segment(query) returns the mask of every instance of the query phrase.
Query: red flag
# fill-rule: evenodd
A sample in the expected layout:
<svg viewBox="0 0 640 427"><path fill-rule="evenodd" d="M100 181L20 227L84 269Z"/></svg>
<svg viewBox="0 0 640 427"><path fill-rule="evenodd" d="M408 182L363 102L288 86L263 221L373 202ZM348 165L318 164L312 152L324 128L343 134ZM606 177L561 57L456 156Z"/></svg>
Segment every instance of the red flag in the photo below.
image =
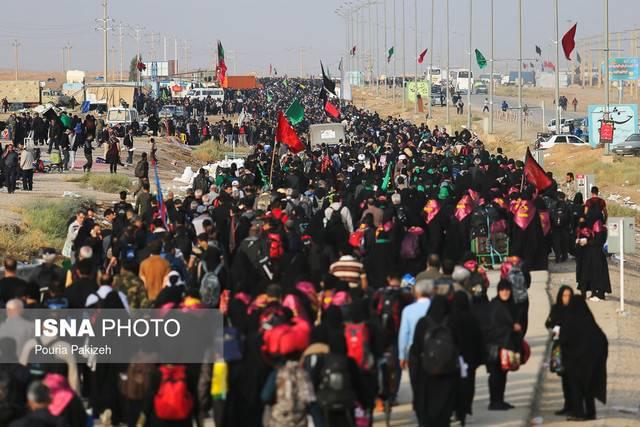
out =
<svg viewBox="0 0 640 427"><path fill-rule="evenodd" d="M339 118L340 114L339 110L328 100L325 101L325 105L324 107L326 112L331 116L335 118Z"/></svg>
<svg viewBox="0 0 640 427"><path fill-rule="evenodd" d="M304 150L305 148L304 144L300 140L298 136L293 128L290 124L282 111L278 111L278 121L276 133L276 141L284 144L288 146L290 150L294 153L298 153Z"/></svg>
<svg viewBox="0 0 640 427"><path fill-rule="evenodd" d="M145 70L146 70L146 65L142 62L138 62L136 66L137 70L141 72Z"/></svg>
<svg viewBox="0 0 640 427"><path fill-rule="evenodd" d="M427 52L427 49L424 49L419 55L418 60L418 64L422 64L425 56Z"/></svg>
<svg viewBox="0 0 640 427"><path fill-rule="evenodd" d="M356 46L355 45L351 48L350 52L350 55L354 56L356 53Z"/></svg>
<svg viewBox="0 0 640 427"><path fill-rule="evenodd" d="M532 184L536 187L538 191L543 191L552 185L552 181L546 174L544 170L535 160L532 156L530 151L528 147L525 158L524 173L527 181Z"/></svg>
<svg viewBox="0 0 640 427"><path fill-rule="evenodd" d="M562 45L566 59L571 61L570 56L575 47L575 37L577 26L577 22L562 38Z"/></svg>

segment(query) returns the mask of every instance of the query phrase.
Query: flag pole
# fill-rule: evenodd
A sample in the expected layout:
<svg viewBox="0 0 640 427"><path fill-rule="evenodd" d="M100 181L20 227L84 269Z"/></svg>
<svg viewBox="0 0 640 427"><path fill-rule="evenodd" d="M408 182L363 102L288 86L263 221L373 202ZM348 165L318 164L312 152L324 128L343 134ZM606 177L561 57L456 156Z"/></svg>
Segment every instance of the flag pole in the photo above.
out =
<svg viewBox="0 0 640 427"><path fill-rule="evenodd" d="M450 40L449 23L449 0L445 0L445 4L446 36L446 86L445 90L446 112L446 123L449 124L450 122L449 94L450 80L449 72L450 62L450 53L449 44Z"/></svg>
<svg viewBox="0 0 640 427"><path fill-rule="evenodd" d="M468 89L467 90L467 128L470 132L472 129L471 98L472 84L471 85L472 62L472 52L473 48L472 41L472 18L473 14L472 7L472 0L469 0L469 59L468 64L469 66L467 82Z"/></svg>
<svg viewBox="0 0 640 427"><path fill-rule="evenodd" d="M554 0L554 17L556 41L556 55L555 78L555 87L556 127L556 134L560 134L562 131L560 115L559 96L560 98L559 83L559 69L560 65L559 63L560 59L559 52L559 23L558 0ZM607 67L605 67L605 72L607 71Z"/></svg>
<svg viewBox="0 0 640 427"><path fill-rule="evenodd" d="M275 159L275 155L277 147L277 140L276 142L274 137L274 147L273 145L271 164L269 178L269 186L272 190L273 189L272 182L273 174Z"/></svg>
<svg viewBox="0 0 640 427"><path fill-rule="evenodd" d="M489 103L489 126L488 133L493 135L494 113L494 47L494 0L490 0L490 37L491 41L490 46L490 68Z"/></svg>
<svg viewBox="0 0 640 427"><path fill-rule="evenodd" d="M522 94L522 87L523 83L522 78L522 0L518 0L518 31L519 35L518 44L519 42L518 51L518 95L518 119L519 123L518 130L518 140L522 141L523 137L523 133Z"/></svg>
<svg viewBox="0 0 640 427"><path fill-rule="evenodd" d="M415 33L415 51L417 55L419 50L418 43L418 1L414 0L414 11L415 17L414 15ZM418 107L417 103L418 87L418 64L416 58L415 63L415 77L414 86L416 94L416 98L414 102L414 114L416 114ZM429 111L431 103L429 99Z"/></svg>

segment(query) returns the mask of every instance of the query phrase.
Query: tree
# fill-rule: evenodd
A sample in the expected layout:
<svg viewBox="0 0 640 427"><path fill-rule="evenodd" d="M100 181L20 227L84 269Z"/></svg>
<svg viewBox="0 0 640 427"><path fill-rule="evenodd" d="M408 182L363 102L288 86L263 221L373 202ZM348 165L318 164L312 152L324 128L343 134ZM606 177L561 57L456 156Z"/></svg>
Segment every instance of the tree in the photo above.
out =
<svg viewBox="0 0 640 427"><path fill-rule="evenodd" d="M138 59L137 55L132 58L130 62L129 73L129 81L137 81L138 71L137 69ZM140 57L140 61L143 62L142 55Z"/></svg>

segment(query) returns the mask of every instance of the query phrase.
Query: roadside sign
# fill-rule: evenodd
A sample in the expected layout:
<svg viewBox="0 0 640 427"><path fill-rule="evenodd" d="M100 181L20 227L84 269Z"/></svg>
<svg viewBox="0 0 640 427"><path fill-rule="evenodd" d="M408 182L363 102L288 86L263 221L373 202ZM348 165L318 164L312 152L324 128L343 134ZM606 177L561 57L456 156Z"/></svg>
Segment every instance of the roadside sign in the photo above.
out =
<svg viewBox="0 0 640 427"><path fill-rule="evenodd" d="M640 76L640 58L634 57L621 57L617 58L609 58L609 80L612 81L639 80Z"/></svg>
<svg viewBox="0 0 640 427"><path fill-rule="evenodd" d="M611 130L605 125L604 136L611 136L613 144L622 142L630 135L636 132L638 128L638 108L637 104L611 104L609 107L608 119L605 117L606 105L589 105L588 110L589 144L593 147L605 142L605 137L601 142L601 129L604 124L612 124Z"/></svg>

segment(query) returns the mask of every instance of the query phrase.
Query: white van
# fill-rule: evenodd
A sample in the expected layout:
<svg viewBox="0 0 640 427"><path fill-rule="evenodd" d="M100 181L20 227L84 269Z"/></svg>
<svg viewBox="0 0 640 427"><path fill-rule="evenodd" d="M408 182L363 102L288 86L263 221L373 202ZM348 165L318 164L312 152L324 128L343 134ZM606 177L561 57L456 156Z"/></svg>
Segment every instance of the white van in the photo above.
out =
<svg viewBox="0 0 640 427"><path fill-rule="evenodd" d="M112 127L120 125L120 134L123 135L124 134L124 130L127 126L131 125L134 121L139 122L139 116L137 110L133 108L114 107L109 109L107 113L106 124Z"/></svg>
<svg viewBox="0 0 640 427"><path fill-rule="evenodd" d="M191 100L196 99L200 101L203 101L210 97L214 100L224 102L224 90L221 88L194 88L189 91L186 96Z"/></svg>

